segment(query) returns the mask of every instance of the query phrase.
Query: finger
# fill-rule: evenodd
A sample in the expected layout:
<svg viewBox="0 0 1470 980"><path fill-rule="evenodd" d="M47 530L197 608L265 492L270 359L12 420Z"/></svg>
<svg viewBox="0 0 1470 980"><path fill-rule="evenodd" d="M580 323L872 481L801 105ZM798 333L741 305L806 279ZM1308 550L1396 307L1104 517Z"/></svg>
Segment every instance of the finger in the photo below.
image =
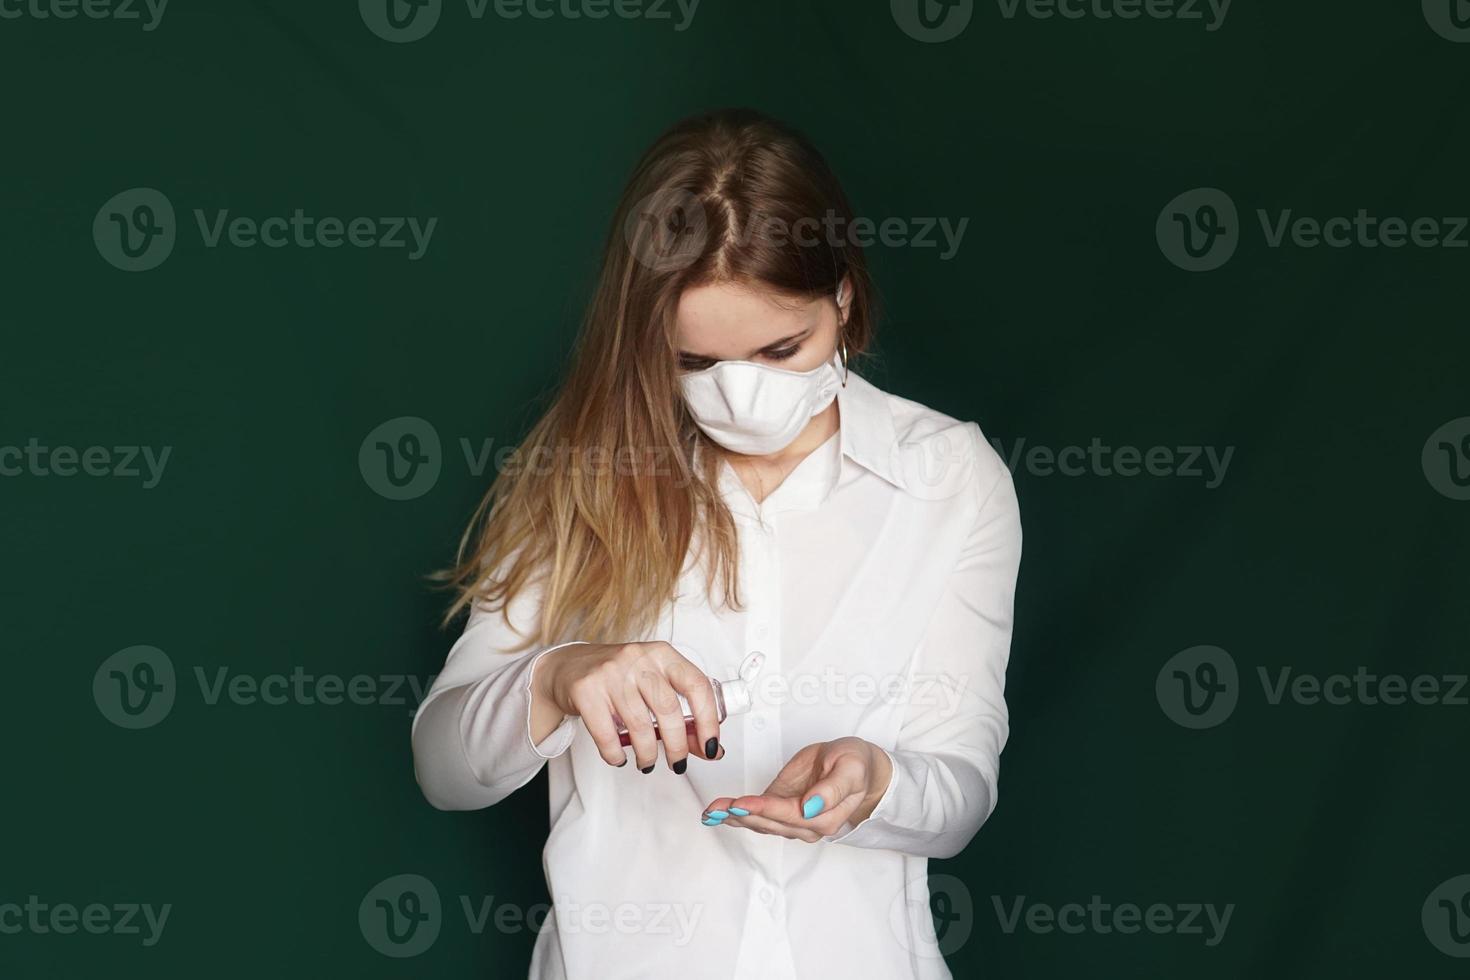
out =
<svg viewBox="0 0 1470 980"><path fill-rule="evenodd" d="M823 807L820 813L813 813L811 817L805 815L802 798L767 795L738 798L731 803L733 807L747 810L760 820L780 825L791 832L783 835L813 842L837 832L861 803L863 797L860 793L851 795L834 807Z"/></svg>
<svg viewBox="0 0 1470 980"><path fill-rule="evenodd" d="M719 718L713 690L710 680L705 674L675 651L673 655L678 658L665 669L665 675L672 686L688 702L695 724L695 744L692 750L696 752L704 759L719 758Z"/></svg>
<svg viewBox="0 0 1470 980"><path fill-rule="evenodd" d="M627 731L630 744L634 751L635 765L645 774L651 772L657 760L657 743L649 710L637 688L634 680L630 677L621 689L612 692L613 702L624 727Z"/></svg>
<svg viewBox="0 0 1470 980"><path fill-rule="evenodd" d="M574 706L604 761L615 767L627 764L627 752L620 743L613 717L614 708L604 695L595 699L590 697L574 698Z"/></svg>
<svg viewBox="0 0 1470 980"><path fill-rule="evenodd" d="M734 799L726 796L715 800L708 804L700 814L701 822L706 826L716 826L739 814L732 814L730 809ZM743 814L746 811L738 811Z"/></svg>
<svg viewBox="0 0 1470 980"><path fill-rule="evenodd" d="M782 822L754 815L749 815L742 817L732 816L726 819L723 824L742 829L746 829L758 833L798 840L808 843L815 843L820 841L822 835L813 828L795 826Z"/></svg>
<svg viewBox="0 0 1470 980"><path fill-rule="evenodd" d="M826 773L802 796L802 817L809 821L851 802L850 810L855 808L867 790L867 765L856 755L844 754L835 756L828 765Z"/></svg>
<svg viewBox="0 0 1470 980"><path fill-rule="evenodd" d="M662 674L651 670L641 672L637 682L638 691L644 702L652 712L658 725L666 762L676 774L683 774L687 767L688 745L682 706L674 689Z"/></svg>

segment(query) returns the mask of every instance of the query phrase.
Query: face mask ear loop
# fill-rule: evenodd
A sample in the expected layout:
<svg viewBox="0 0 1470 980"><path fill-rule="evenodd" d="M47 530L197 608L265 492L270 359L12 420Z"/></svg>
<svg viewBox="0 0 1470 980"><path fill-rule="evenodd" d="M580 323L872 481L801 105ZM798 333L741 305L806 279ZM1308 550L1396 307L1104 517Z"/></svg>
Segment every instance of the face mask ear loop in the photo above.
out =
<svg viewBox="0 0 1470 980"><path fill-rule="evenodd" d="M844 324L839 322L839 350L842 366L842 378L841 385L845 388L847 384L848 370L848 354L845 339L841 335ZM839 309L839 317L841 317L843 303L846 298L845 282L840 282L836 295L836 302Z"/></svg>

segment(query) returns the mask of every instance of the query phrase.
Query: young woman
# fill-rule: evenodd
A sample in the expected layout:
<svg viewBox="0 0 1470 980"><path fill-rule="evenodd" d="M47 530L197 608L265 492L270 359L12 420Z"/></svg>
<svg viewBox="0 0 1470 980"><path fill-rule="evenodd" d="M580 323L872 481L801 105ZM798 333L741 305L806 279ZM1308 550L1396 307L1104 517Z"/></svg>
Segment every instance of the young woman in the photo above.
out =
<svg viewBox="0 0 1470 980"><path fill-rule="evenodd" d="M548 765L552 824L543 855L553 908L540 929L531 971L534 978L947 978L928 910L927 859L958 854L993 810L1008 722L1003 694L1021 535L1011 477L977 426L879 390L849 367L873 340L873 291L846 196L819 153L799 134L752 111L723 111L686 120L663 134L642 159L623 194L572 365L558 396L486 496L451 575L469 622L413 722L416 778L433 806L456 810L493 806Z"/></svg>

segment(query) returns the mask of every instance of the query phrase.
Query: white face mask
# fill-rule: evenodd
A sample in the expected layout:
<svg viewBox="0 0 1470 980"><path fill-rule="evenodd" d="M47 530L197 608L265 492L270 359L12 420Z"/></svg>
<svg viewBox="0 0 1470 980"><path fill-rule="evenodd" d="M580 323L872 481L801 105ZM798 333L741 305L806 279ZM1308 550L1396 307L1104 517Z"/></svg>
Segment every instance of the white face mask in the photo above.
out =
<svg viewBox="0 0 1470 980"><path fill-rule="evenodd" d="M699 371L684 374L681 379L685 400L696 423L709 437L729 451L750 455L765 455L779 451L792 443L813 417L831 405L843 381L839 355L834 351L833 357L812 371L794 372L747 361L725 360Z"/></svg>

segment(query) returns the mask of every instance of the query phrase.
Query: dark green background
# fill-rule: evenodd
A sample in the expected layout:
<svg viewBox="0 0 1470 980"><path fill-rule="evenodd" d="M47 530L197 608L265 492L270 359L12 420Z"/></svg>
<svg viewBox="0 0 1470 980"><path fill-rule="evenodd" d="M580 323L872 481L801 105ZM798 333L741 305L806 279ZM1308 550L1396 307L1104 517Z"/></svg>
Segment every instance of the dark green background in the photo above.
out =
<svg viewBox="0 0 1470 980"><path fill-rule="evenodd" d="M1016 475L1026 537L1008 693L1013 725L997 812L966 853L933 869L962 879L974 912L972 938L949 957L957 976L1463 977L1467 963L1435 951L1420 926L1420 906L1439 882L1467 872L1466 706L1268 705L1255 671L1465 673L1470 505L1435 492L1419 463L1429 433L1469 411L1464 249L1267 248L1254 211L1445 217L1470 213L1463 103L1470 49L1430 31L1417 3L1308 5L1237 0L1219 31L1199 21L1005 18L991 1L955 41L922 45L899 30L885 3L705 1L684 33L665 20L472 20L455 0L425 40L391 45L368 32L352 3L173 3L152 33L135 21L0 19L2 322L0 444L173 446L163 481L25 475L0 479L6 759L0 901L173 903L160 944L119 936L0 935L0 976L524 976L534 936L466 929L456 896L527 906L545 900L538 853L547 820L542 779L490 811L444 815L424 803L412 781L408 707L205 704L193 672L432 675L452 642L422 576L445 561L488 478L466 468L458 439L513 444L562 368L620 186L636 157L664 126L696 109L746 103L797 124L824 150L863 216L970 218L959 254L878 246L870 251L887 311L870 377L889 389L1028 445L1236 446L1222 487L1184 478ZM439 217L427 255L411 263L403 250L202 247L193 208L252 215ZM1236 904L1224 942L1207 949L1201 936L1003 933L992 900L1085 903L1096 893L1107 902ZM358 933L357 903L378 880L408 871L433 879L447 906L440 940L416 960L383 958ZM1240 208L1244 239L1231 262L1208 274L1175 269L1154 241L1154 220L1171 197L1201 185L1225 189ZM1154 696L1155 675L1173 653L1202 643L1225 647L1242 670L1241 705L1219 728L1190 732L1168 721ZM180 242L159 269L125 274L101 260L90 227L105 200L138 185L160 189L179 211ZM92 675L109 654L139 643L166 650L181 675L173 714L142 732L112 726L92 702ZM410 502L384 500L358 472L358 445L375 425L405 414L429 419L444 441L444 473L432 491Z"/></svg>

